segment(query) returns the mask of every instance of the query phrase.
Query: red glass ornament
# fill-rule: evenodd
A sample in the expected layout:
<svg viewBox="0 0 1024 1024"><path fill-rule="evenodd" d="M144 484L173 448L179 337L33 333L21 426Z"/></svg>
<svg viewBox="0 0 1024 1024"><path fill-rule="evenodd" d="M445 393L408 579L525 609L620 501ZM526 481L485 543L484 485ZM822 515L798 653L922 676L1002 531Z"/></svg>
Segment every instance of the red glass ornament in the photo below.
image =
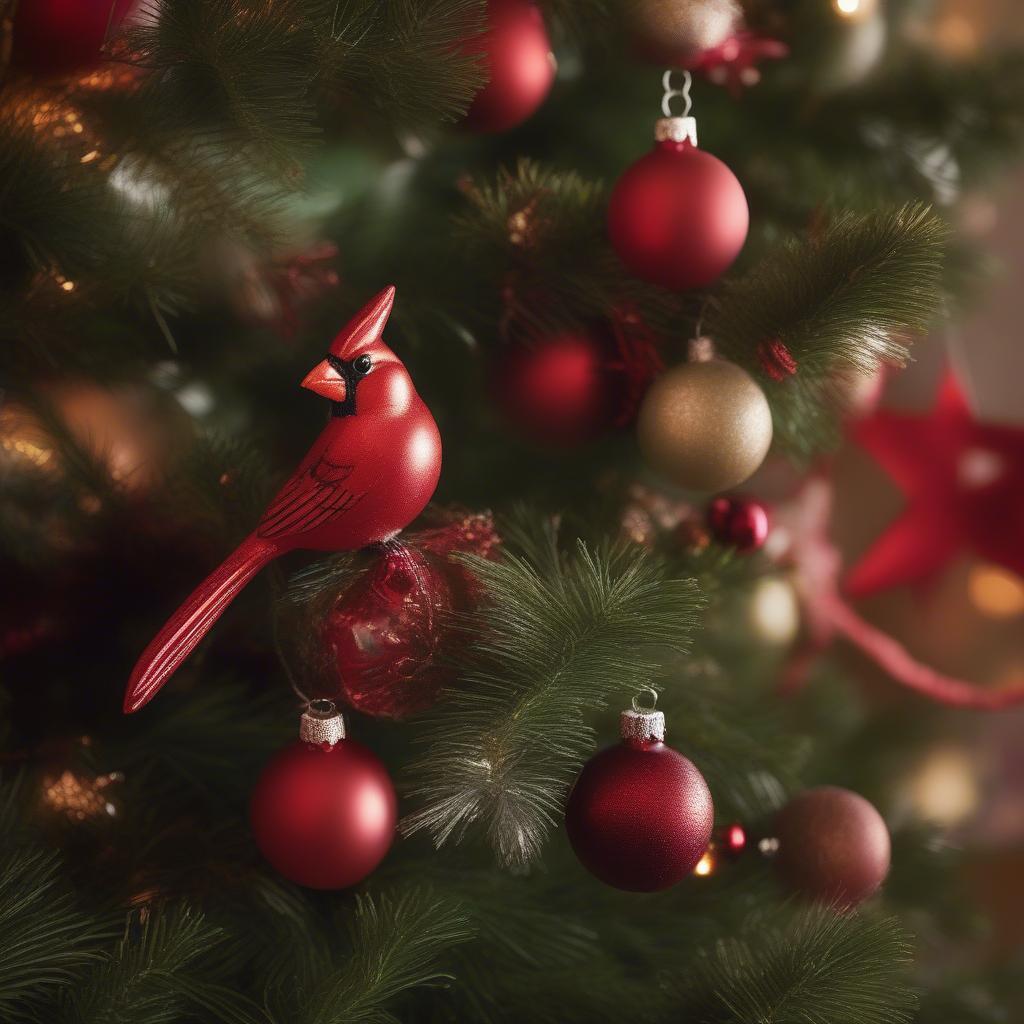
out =
<svg viewBox="0 0 1024 1024"><path fill-rule="evenodd" d="M857 905L874 893L884 881L890 866L890 836L884 821L872 804L858 794L840 787L823 786L800 793L786 805L775 819L775 831L779 845L776 864L785 881L797 891L813 899L847 909Z"/></svg>
<svg viewBox="0 0 1024 1024"><path fill-rule="evenodd" d="M646 892L664 890L687 876L704 854L712 832L714 812L711 794L701 773L687 758L664 744L664 715L654 711L625 711L622 716L622 743L599 752L585 765L572 790L566 808L566 825L570 843L583 865L600 880L613 887L629 891Z"/></svg>
<svg viewBox="0 0 1024 1024"><path fill-rule="evenodd" d="M330 701L314 701L302 718L299 741L283 749L267 764L253 791L250 807L251 824L256 843L264 856L281 875L301 885L318 889L339 889L354 885L370 874L386 854L394 838L397 819L397 798L385 765L366 747L344 736L344 723Z"/></svg>
<svg viewBox="0 0 1024 1024"><path fill-rule="evenodd" d="M470 53L483 51L488 80L473 100L464 122L471 130L483 133L497 133L511 129L531 116L547 96L554 78L556 66L547 31L540 10L530 0L489 0L487 12L488 27L484 33L463 43L463 50Z"/></svg>
<svg viewBox="0 0 1024 1024"><path fill-rule="evenodd" d="M690 141L696 134L694 129L684 141L674 141L668 134L680 135L679 130L663 126L668 122L693 121L685 117L660 120L656 135L663 136L652 151L631 165L617 182L609 202L608 227L611 244L631 275L677 291L706 287L718 279L736 259L746 239L750 214L741 184L725 164Z"/></svg>
<svg viewBox="0 0 1024 1024"><path fill-rule="evenodd" d="M751 553L762 547L768 535L769 523L767 511L761 504L751 499L735 497L718 497L709 504L706 515L708 527L714 537L720 544L732 546L741 553Z"/></svg>
<svg viewBox="0 0 1024 1024"><path fill-rule="evenodd" d="M13 34L12 64L19 69L36 76L53 76L88 70L100 61L103 44L136 5L136 0L24 0L17 5Z"/></svg>
<svg viewBox="0 0 1024 1024"><path fill-rule="evenodd" d="M254 575L271 560L293 549L356 550L392 538L423 512L437 486L441 465L441 438L430 411L421 400L404 365L383 341L382 333L394 303L394 286L383 290L335 337L325 358L308 373L301 385L328 401L331 416L312 447L270 503L253 532L193 592L149 644L133 670L125 695L124 710L133 713L149 702Z"/></svg>

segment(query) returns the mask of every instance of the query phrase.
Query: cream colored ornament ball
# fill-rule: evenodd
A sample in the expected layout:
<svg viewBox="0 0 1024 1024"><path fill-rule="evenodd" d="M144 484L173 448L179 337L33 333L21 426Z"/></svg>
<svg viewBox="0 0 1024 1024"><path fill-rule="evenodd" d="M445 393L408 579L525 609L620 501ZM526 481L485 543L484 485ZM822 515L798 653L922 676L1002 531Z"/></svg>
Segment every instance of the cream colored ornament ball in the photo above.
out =
<svg viewBox="0 0 1024 1024"><path fill-rule="evenodd" d="M757 470L769 450L773 434L771 412L762 389L746 371L728 361L712 360L685 363L665 371L651 386L640 408L637 429L639 446L647 462L671 481L686 489L705 492L719 492L739 485Z"/></svg>
<svg viewBox="0 0 1024 1024"><path fill-rule="evenodd" d="M675 64L692 59L709 49L719 46L736 32L742 21L742 9L737 0L634 0L629 9L632 28L646 54L667 64Z"/></svg>

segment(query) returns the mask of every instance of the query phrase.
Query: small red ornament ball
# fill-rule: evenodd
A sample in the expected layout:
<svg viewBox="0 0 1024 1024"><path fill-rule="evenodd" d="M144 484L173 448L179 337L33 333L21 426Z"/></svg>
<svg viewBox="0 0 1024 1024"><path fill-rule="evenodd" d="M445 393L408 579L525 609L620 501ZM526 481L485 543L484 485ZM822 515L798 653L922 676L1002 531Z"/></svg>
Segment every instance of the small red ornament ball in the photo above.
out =
<svg viewBox="0 0 1024 1024"><path fill-rule="evenodd" d="M135 6L138 0L23 0L17 6L13 32L12 63L18 69L37 76L57 76L90 69L100 61L103 44Z"/></svg>
<svg viewBox="0 0 1024 1024"><path fill-rule="evenodd" d="M598 338L584 331L566 331L532 344L509 343L504 349L491 370L491 388L500 411L519 432L536 441L561 447L571 447L590 440L611 424L617 410L614 375L609 368L611 352Z"/></svg>
<svg viewBox="0 0 1024 1024"><path fill-rule="evenodd" d="M707 510L707 525L713 537L721 544L731 546L741 553L750 553L760 549L767 538L769 526L768 514L763 505L751 499L734 497L718 497L711 502Z"/></svg>
<svg viewBox="0 0 1024 1024"><path fill-rule="evenodd" d="M487 29L483 34L465 42L462 48L468 52L483 52L488 81L474 98L464 122L471 130L483 133L496 133L509 130L529 118L546 98L553 81L556 67L547 31L540 10L529 0L489 0L487 8Z"/></svg>
<svg viewBox="0 0 1024 1024"><path fill-rule="evenodd" d="M889 832L882 817L872 804L858 794L840 787L822 786L799 794L785 806L776 818L775 833L779 843L776 864L785 881L795 890L814 900L849 909L861 903L878 889L888 873L891 853Z"/></svg>
<svg viewBox="0 0 1024 1024"><path fill-rule="evenodd" d="M263 770L251 798L250 819L257 846L276 871L297 884L317 889L339 889L352 886L368 876L384 857L394 840L397 818L397 798L385 765L365 746L345 737L332 745L298 741L278 753Z"/></svg>
<svg viewBox="0 0 1024 1024"><path fill-rule="evenodd" d="M616 184L609 202L608 227L611 244L627 269L634 276L672 290L683 291L705 287L716 281L736 259L745 241L749 224L749 212L743 188L733 173L721 160L687 142L661 141L652 151L630 166Z"/></svg>
<svg viewBox="0 0 1024 1024"><path fill-rule="evenodd" d="M687 758L657 739L626 739L594 756L584 767L570 795L566 809L566 826L570 842L581 863L602 882L625 891L650 892L667 889L687 876L704 854L712 832L714 813L711 794L701 773Z"/></svg>

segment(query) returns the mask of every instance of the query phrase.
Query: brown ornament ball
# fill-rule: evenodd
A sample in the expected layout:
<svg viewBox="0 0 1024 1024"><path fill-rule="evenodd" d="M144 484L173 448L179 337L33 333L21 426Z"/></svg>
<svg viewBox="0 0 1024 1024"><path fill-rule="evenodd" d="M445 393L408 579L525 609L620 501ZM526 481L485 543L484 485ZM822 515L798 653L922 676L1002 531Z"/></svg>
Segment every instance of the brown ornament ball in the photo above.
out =
<svg viewBox="0 0 1024 1024"><path fill-rule="evenodd" d="M649 464L677 485L694 491L717 492L738 486L757 470L768 452L772 438L772 421L770 407L759 385L742 368L725 361L713 360L684 363L667 371L652 384L641 406L637 426L639 446Z"/></svg>
<svg viewBox="0 0 1024 1024"><path fill-rule="evenodd" d="M775 862L786 883L806 897L844 909L853 908L873 894L883 882L889 870L891 849L889 832L882 817L872 804L857 793L839 787L822 786L801 793L785 806L775 820L775 833L780 845Z"/></svg>
<svg viewBox="0 0 1024 1024"><path fill-rule="evenodd" d="M720 45L736 32L742 22L742 9L737 0L635 0L631 7L630 20L641 54L659 65L681 66L692 61L705 51Z"/></svg>

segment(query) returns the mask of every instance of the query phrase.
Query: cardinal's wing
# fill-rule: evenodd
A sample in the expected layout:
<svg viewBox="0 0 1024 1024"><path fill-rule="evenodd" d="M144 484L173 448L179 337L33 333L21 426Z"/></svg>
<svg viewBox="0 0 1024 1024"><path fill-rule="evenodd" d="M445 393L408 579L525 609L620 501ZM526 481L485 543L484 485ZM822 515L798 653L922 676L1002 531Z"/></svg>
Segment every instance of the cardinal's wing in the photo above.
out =
<svg viewBox="0 0 1024 1024"><path fill-rule="evenodd" d="M317 460L296 472L275 497L261 519L256 531L257 536L268 539L307 533L342 515L353 507L363 496L354 492L348 485L355 466L333 463L322 454Z"/></svg>

